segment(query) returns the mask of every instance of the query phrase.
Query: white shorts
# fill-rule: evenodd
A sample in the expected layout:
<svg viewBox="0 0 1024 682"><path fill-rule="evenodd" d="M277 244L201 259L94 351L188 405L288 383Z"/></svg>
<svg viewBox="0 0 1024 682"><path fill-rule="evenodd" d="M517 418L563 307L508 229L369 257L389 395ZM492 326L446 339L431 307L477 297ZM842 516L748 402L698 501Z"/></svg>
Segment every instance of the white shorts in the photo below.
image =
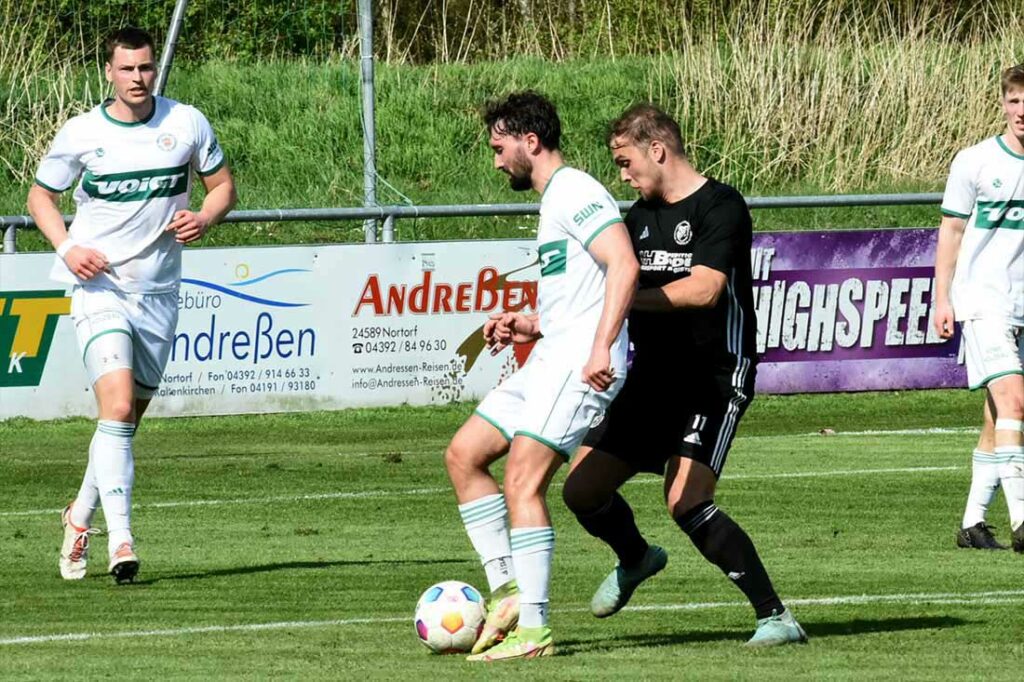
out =
<svg viewBox="0 0 1024 682"><path fill-rule="evenodd" d="M177 293L135 294L97 287L75 286L71 298L71 313L80 350L91 384L108 372L120 369L131 369L135 385L135 398L150 399L159 386L171 350L178 317Z"/></svg>
<svg viewBox="0 0 1024 682"><path fill-rule="evenodd" d="M984 387L997 378L1012 374L1024 374L1024 327L1012 325L1005 321L996 319L974 319L962 321L962 327L969 387L973 390Z"/></svg>
<svg viewBox="0 0 1024 682"><path fill-rule="evenodd" d="M515 436L525 436L550 447L568 460L579 445L592 425L600 421L624 383L625 376L617 376L610 389L599 393L582 381L582 367L556 362L533 356L525 365L488 394L478 406L475 413L497 428L507 440L511 441Z"/></svg>

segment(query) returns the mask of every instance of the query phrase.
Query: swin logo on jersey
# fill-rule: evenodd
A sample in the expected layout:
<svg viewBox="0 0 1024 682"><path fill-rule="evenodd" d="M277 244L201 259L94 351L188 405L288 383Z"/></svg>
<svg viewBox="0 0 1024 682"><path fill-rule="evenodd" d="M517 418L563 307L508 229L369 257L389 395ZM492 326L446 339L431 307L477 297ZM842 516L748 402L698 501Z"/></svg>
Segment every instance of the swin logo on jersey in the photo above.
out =
<svg viewBox="0 0 1024 682"><path fill-rule="evenodd" d="M86 194L94 198L108 201L121 202L143 201L155 197L170 197L185 193L188 188L189 163L171 168L153 169L98 175L88 171L83 176L82 187Z"/></svg>

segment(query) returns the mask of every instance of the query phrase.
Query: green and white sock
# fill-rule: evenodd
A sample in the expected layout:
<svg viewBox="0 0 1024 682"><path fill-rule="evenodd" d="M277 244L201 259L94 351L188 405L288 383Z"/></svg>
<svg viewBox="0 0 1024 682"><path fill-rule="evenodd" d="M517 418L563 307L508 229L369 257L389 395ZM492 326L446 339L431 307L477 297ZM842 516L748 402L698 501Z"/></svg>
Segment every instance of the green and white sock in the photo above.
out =
<svg viewBox="0 0 1024 682"><path fill-rule="evenodd" d="M977 449L973 453L971 485L963 517L962 528L968 528L976 525L986 520L987 511L1000 485L1000 463L994 454Z"/></svg>
<svg viewBox="0 0 1024 682"><path fill-rule="evenodd" d="M534 527L530 528L512 528L511 533L512 558L520 591L520 607L519 626L525 628L533 628L548 625L548 594L554 545L554 532L552 527Z"/></svg>
<svg viewBox="0 0 1024 682"><path fill-rule="evenodd" d="M1001 461L1000 468L1000 477L1010 517L1011 529L1018 529L1024 522L1024 446L1014 445L1016 446L996 446L995 451L995 457Z"/></svg>
<svg viewBox="0 0 1024 682"><path fill-rule="evenodd" d="M131 498L134 480L134 466L132 448L132 439L135 429L135 424L108 420L100 420L92 441L92 464L108 531L108 547L111 554L121 543L133 541L130 529L131 513Z"/></svg>
<svg viewBox="0 0 1024 682"><path fill-rule="evenodd" d="M467 533L475 550L478 554L486 573L490 591L494 592L503 585L515 578L508 527L508 513L504 497L500 494L492 494L458 506Z"/></svg>

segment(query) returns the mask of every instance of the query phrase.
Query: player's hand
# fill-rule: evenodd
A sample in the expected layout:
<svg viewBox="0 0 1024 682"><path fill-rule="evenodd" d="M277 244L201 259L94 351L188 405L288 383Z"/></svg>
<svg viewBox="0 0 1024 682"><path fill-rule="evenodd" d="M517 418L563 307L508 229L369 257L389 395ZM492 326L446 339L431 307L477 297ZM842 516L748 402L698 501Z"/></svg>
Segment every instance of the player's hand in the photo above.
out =
<svg viewBox="0 0 1024 682"><path fill-rule="evenodd" d="M614 370L610 363L610 352L603 348L597 348L592 351L591 355L582 372L582 382L589 384L596 392L603 392L611 386L615 378Z"/></svg>
<svg viewBox="0 0 1024 682"><path fill-rule="evenodd" d="M486 347L490 349L492 355L496 354L505 348L511 341L511 336L508 330L507 324L502 322L507 313L497 313L490 315L483 328L483 333Z"/></svg>
<svg viewBox="0 0 1024 682"><path fill-rule="evenodd" d="M483 329L486 344L492 355L496 355L513 343L527 343L536 339L539 334L534 321L522 313L504 312L491 314Z"/></svg>
<svg viewBox="0 0 1024 682"><path fill-rule="evenodd" d="M82 280L89 280L101 272L109 272L109 262L102 252L88 247L75 245L71 247L64 255L63 260L74 275Z"/></svg>
<svg viewBox="0 0 1024 682"><path fill-rule="evenodd" d="M945 339L952 338L954 331L954 313L951 305L947 302L936 303L933 319L933 325L936 332L941 338Z"/></svg>
<svg viewBox="0 0 1024 682"><path fill-rule="evenodd" d="M176 233L175 239L178 243L185 244L198 240L207 232L210 226L210 221L200 213L187 210L179 210L174 215L172 220L165 231Z"/></svg>

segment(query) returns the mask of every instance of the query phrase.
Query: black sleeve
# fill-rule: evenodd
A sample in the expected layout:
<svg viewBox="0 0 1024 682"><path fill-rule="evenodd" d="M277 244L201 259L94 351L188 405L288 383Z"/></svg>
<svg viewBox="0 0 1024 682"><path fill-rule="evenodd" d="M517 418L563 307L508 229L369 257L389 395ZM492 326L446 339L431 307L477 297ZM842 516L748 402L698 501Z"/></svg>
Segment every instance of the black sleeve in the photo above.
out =
<svg viewBox="0 0 1024 682"><path fill-rule="evenodd" d="M737 265L745 249L749 254L752 238L752 223L748 207L739 193L719 199L703 216L694 246L692 266L702 265L727 274Z"/></svg>
<svg viewBox="0 0 1024 682"><path fill-rule="evenodd" d="M637 232L636 229L637 223L641 220L640 216L641 208L639 202L635 202L626 213L623 221L632 240L635 244L633 237Z"/></svg>

